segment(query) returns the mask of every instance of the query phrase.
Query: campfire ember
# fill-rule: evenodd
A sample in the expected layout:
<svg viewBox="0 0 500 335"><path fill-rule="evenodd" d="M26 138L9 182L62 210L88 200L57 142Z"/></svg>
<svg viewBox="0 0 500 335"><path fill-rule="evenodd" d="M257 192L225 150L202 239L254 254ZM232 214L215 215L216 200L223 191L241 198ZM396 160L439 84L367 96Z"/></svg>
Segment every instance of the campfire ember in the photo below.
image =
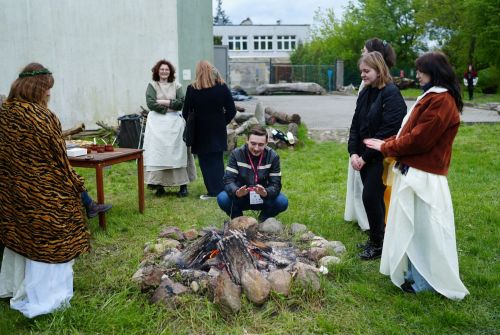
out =
<svg viewBox="0 0 500 335"><path fill-rule="evenodd" d="M223 230L209 229L201 236L191 241L187 240L176 227L168 227L162 232L156 243L147 245L143 262L133 278L145 292L153 291L151 302L175 303L177 295L189 292L208 292L221 307L225 311L237 312L241 306L238 302L242 290L250 301L258 305L264 303L271 290L288 296L293 277L303 285L316 290L320 288L318 274L321 270L327 273L326 266L341 260L333 255L341 255L346 249L339 241L328 241L309 232L305 226L294 224L291 232L285 232L280 222L272 218L260 224L252 217L239 217L225 224ZM300 238L309 249L303 250L293 244L290 238L294 235ZM181 283L175 282L174 278L181 278ZM177 240L168 239L167 236L177 238ZM264 232L275 231L271 234Z"/></svg>

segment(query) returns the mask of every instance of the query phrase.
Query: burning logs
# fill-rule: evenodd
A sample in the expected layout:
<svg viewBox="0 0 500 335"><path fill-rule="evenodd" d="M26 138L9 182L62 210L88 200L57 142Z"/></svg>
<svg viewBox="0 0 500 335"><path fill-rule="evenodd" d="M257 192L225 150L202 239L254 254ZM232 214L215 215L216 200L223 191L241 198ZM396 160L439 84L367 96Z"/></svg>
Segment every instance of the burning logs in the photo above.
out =
<svg viewBox="0 0 500 335"><path fill-rule="evenodd" d="M172 227L163 230L156 242L148 244L145 250L145 258L132 278L144 292L152 292L151 303L177 304L177 295L189 293L208 294L225 313L236 313L241 309L241 292L255 305L262 305L267 299L271 291L287 296L290 292L290 287L297 284L309 289L320 290L319 274L329 272L325 267L340 262L339 256L346 250L343 244L337 241L329 241L308 231L306 226L299 224L293 224L290 230L284 228L280 221L271 218L260 224L252 217L239 217L225 224L221 231L215 228L207 229L205 234L190 241L178 228ZM293 240L298 242L292 243L292 235L297 236ZM172 247L165 248L166 244Z"/></svg>

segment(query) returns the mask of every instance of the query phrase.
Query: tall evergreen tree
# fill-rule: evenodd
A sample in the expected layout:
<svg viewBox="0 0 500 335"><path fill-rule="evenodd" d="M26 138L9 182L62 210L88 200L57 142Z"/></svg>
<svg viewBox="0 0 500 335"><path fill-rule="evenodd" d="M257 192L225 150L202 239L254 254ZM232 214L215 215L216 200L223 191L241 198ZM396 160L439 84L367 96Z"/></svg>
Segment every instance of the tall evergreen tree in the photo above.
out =
<svg viewBox="0 0 500 335"><path fill-rule="evenodd" d="M222 8L222 0L217 0L217 5L216 14L213 19L213 24L218 25L224 25L231 24L231 22L229 18L225 13L225 12Z"/></svg>

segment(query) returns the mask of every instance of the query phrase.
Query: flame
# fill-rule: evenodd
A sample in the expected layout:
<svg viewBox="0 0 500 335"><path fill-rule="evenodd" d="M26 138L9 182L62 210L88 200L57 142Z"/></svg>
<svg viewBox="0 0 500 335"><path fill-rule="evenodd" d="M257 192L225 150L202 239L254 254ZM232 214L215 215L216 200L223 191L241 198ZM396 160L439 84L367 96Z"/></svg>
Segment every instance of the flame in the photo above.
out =
<svg viewBox="0 0 500 335"><path fill-rule="evenodd" d="M220 252L218 249L213 249L215 250L212 250L208 258L211 259L217 256Z"/></svg>

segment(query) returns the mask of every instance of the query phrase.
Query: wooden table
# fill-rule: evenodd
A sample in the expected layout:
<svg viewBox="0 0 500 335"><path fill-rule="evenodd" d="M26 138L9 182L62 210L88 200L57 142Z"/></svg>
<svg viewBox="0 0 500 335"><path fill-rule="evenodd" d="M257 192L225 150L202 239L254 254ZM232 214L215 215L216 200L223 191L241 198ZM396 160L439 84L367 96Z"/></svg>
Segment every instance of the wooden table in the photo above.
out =
<svg viewBox="0 0 500 335"><path fill-rule="evenodd" d="M104 167L127 161L137 160L138 182L139 212L144 213L144 178L143 155L143 149L114 148L116 151L100 153L93 152L87 155L75 157L69 157L69 161L73 167L96 168L97 200L99 204L105 204L104 189L104 184L103 171ZM99 213L99 224L101 228L106 229L106 224L105 213Z"/></svg>

